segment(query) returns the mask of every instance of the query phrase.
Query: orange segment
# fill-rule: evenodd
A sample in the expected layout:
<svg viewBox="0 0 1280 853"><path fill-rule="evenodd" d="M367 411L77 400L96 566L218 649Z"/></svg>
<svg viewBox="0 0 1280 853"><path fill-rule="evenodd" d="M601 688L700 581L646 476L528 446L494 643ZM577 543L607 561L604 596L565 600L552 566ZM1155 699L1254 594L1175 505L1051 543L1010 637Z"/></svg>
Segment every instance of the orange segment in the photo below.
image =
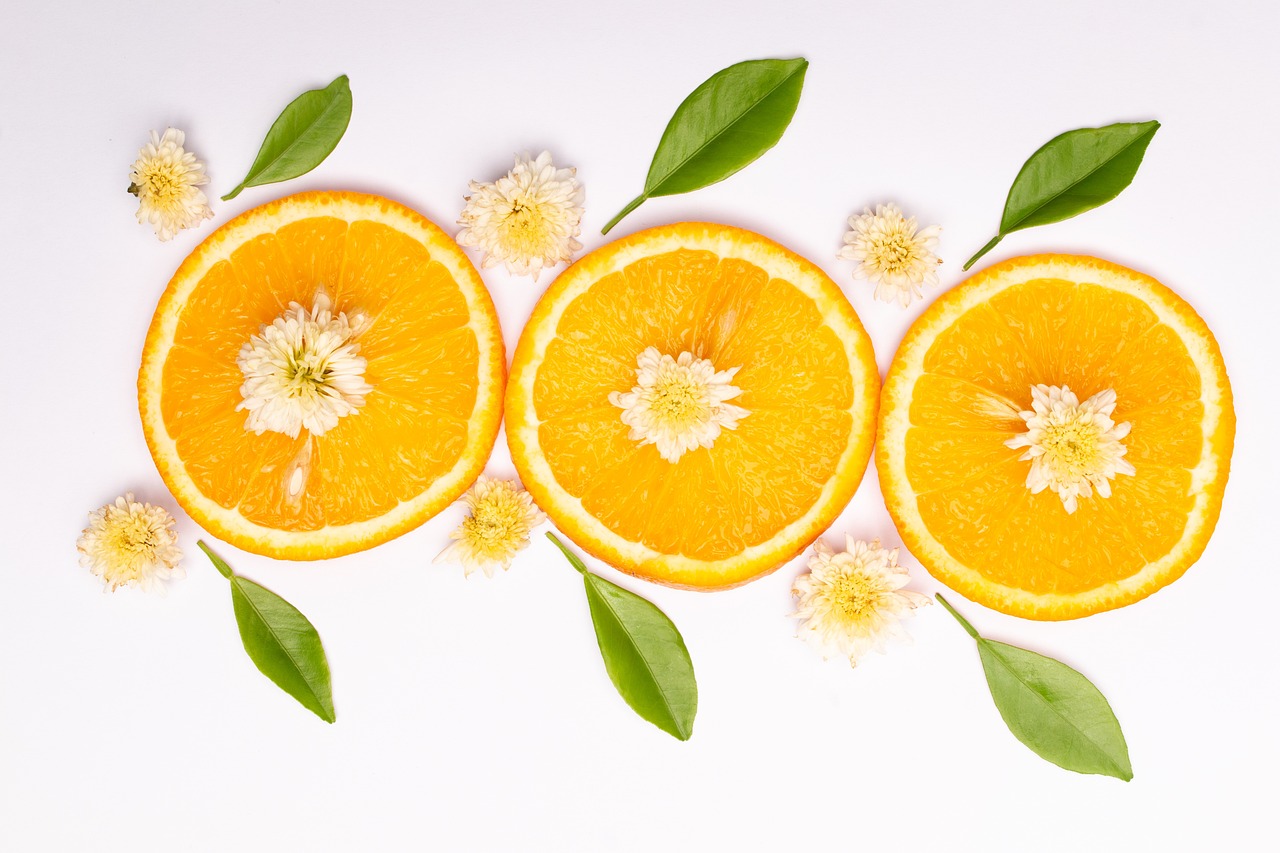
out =
<svg viewBox="0 0 1280 853"><path fill-rule="evenodd" d="M169 489L193 518L216 535L246 550L289 559L326 558L370 547L418 525L456 499L481 471L495 441L501 415L504 356L496 315L479 275L452 239L418 214L386 199L356 193L318 192L291 196L250 211L215 231L180 267L162 297L146 341L139 379L140 408L148 444ZM310 307L321 287L334 301L334 310L369 318L356 338L371 390L359 409L319 435L248 432L241 388L246 378L236 361L242 346L295 303Z"/></svg>
<svg viewBox="0 0 1280 853"><path fill-rule="evenodd" d="M507 434L515 463L527 488L555 523L585 550L630 573L673 585L703 588L731 586L764 574L799 552L832 521L853 495L869 457L879 382L870 342L843 294L818 268L759 235L726 226L686 222L636 234L586 256L557 279L538 304L517 345L507 397ZM634 440L610 394L630 392L637 380L637 357L649 346L674 358L686 351L722 370L740 368L731 381L742 393L731 401L749 412L735 427L722 430L710 447L697 447L671 463L654 446Z"/></svg>
<svg viewBox="0 0 1280 853"><path fill-rule="evenodd" d="M952 289L921 315L902 342L885 383L878 431L877 466L888 507L908 547L934 575L974 600L1012 614L1040 619L1073 618L1134 602L1179 577L1202 553L1218 516L1235 432L1230 386L1216 341L1190 306L1155 280L1114 264L1089 258L1050 255L1017 259L994 266ZM1028 429L1017 412L1031 409L1031 385L1068 386L1081 400L1109 388L1117 394L1113 421L1132 425L1123 442L1135 473L1110 479L1111 496L1081 497L1073 513L1051 488L1032 494L1026 483L1032 463L1005 443Z"/></svg>

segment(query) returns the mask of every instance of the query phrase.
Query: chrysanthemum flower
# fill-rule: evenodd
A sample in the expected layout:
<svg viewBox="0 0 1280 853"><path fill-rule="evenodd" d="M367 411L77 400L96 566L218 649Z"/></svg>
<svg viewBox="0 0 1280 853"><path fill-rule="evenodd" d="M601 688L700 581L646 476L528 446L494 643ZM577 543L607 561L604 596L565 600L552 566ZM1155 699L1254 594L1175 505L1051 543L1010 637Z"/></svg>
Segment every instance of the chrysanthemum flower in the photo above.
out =
<svg viewBox="0 0 1280 853"><path fill-rule="evenodd" d="M482 475L462 498L471 513L450 536L454 541L435 558L435 562L454 562L463 565L466 577L479 568L489 578L497 568L508 569L515 555L529 544L531 530L546 519L533 502L531 496L514 481L495 479Z"/></svg>
<svg viewBox="0 0 1280 853"><path fill-rule="evenodd" d="M636 385L628 392L610 392L608 401L622 410L620 419L630 427L629 438L644 444L654 444L661 457L671 463L677 462L683 454L701 447L710 448L724 429L736 429L739 421L750 414L747 410L727 402L743 393L731 381L740 368L717 371L709 359L697 359L687 350L675 358L652 347L648 347L637 356Z"/></svg>
<svg viewBox="0 0 1280 853"><path fill-rule="evenodd" d="M270 324L266 324L242 346L236 361L245 378L240 390L243 398L236 410L248 410L244 429L260 435L269 430L296 438L304 428L317 437L336 426L341 418L358 413L372 387L365 379L366 359L358 355L360 347L355 338L370 324L367 315L359 311L350 316L343 312L335 313L333 303L325 290L318 290L311 309L294 302Z"/></svg>
<svg viewBox="0 0 1280 853"><path fill-rule="evenodd" d="M865 653L873 650L883 652L886 639L906 637L899 621L916 608L930 603L926 596L903 589L910 579L906 569L897 564L898 550L882 549L877 539L869 543L846 536L846 551L836 552L820 540L814 544L814 552L808 561L809 571L796 579L792 592L799 604L793 616L800 619L799 636L822 652L823 658L844 657L854 666Z"/></svg>
<svg viewBox="0 0 1280 853"><path fill-rule="evenodd" d="M134 501L132 493L127 494L89 514L89 526L83 530L77 544L81 563L104 581L111 592L121 586L135 584L147 591L164 591L164 580L185 577L185 572L178 564L182 554L176 543L175 518L164 508Z"/></svg>
<svg viewBox="0 0 1280 853"><path fill-rule="evenodd" d="M1112 420L1118 397L1113 389L1107 389L1092 396L1082 403L1068 386L1041 385L1031 386L1032 410L1019 412L1028 430L1004 442L1010 448L1028 448L1019 458L1032 463L1025 483L1034 495L1048 488L1060 498L1068 515L1076 511L1079 498L1089 498L1095 490L1104 499L1111 496L1111 482L1118 474L1135 475L1136 469L1125 457L1127 449L1122 442L1129 434L1131 426L1128 422L1117 424Z"/></svg>
<svg viewBox="0 0 1280 853"><path fill-rule="evenodd" d="M881 301L895 302L906 308L915 298L923 298L922 285L936 286L938 282L936 267L942 262L933 251L938 244L939 226L931 226L918 231L916 217L906 218L895 204L877 205L874 214L868 208L863 214L849 217L850 230L844 235L844 245L837 257L855 262L854 277L868 280L876 285L874 296Z"/></svg>
<svg viewBox="0 0 1280 853"><path fill-rule="evenodd" d="M584 189L575 176L575 168L556 168L549 152L544 151L534 160L526 154L517 157L513 168L507 175L492 183L470 182L471 193L458 221L463 227L456 239L460 245L483 251L482 267L487 269L502 264L514 275L537 275L544 269L572 260L573 254L583 248L576 238L581 232L580 223L583 211Z"/></svg>
<svg viewBox="0 0 1280 853"><path fill-rule="evenodd" d="M150 224L161 241L169 241L180 230L193 227L213 215L205 195L198 187L210 182L203 163L183 148L185 137L182 131L169 127L162 136L151 130L149 142L140 149L139 156L131 168L129 192L137 196L139 204L137 215L139 223Z"/></svg>

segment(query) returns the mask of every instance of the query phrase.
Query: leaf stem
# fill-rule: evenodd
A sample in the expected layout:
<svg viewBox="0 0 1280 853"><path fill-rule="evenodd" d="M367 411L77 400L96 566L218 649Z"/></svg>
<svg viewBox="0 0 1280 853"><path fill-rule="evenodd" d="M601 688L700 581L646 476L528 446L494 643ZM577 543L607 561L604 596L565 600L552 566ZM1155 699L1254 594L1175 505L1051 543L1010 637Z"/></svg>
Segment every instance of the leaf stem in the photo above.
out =
<svg viewBox="0 0 1280 853"><path fill-rule="evenodd" d="M221 200L226 201L233 199L246 187L246 183L242 183L236 187L229 193L221 197Z"/></svg>
<svg viewBox="0 0 1280 853"><path fill-rule="evenodd" d="M946 600L939 592L935 597L951 615L955 618L968 634L976 640L982 639L978 632L973 628L971 624L960 615Z"/></svg>
<svg viewBox="0 0 1280 853"><path fill-rule="evenodd" d="M967 271L974 263L991 250L1003 239L1003 235L997 234L983 247L972 257L965 263L962 269Z"/></svg>
<svg viewBox="0 0 1280 853"><path fill-rule="evenodd" d="M227 563L210 550L202 540L197 542L199 547L209 558L215 567L225 578L230 579L234 578L234 573Z"/></svg>
<svg viewBox="0 0 1280 853"><path fill-rule="evenodd" d="M603 227L600 234L605 235L621 220L627 215L643 203L649 197L643 192L629 203Z"/></svg>
<svg viewBox="0 0 1280 853"><path fill-rule="evenodd" d="M566 557L574 568L581 574L585 576L590 574L582 560L574 553L553 533L549 531L544 535L553 542Z"/></svg>

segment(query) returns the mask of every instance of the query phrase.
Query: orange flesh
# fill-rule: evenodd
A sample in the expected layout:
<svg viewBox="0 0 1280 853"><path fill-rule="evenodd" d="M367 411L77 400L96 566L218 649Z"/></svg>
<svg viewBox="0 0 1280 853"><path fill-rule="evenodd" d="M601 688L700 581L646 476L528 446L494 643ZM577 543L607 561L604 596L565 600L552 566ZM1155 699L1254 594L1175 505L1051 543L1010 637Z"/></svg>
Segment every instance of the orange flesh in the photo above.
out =
<svg viewBox="0 0 1280 853"><path fill-rule="evenodd" d="M1149 562L1169 552L1180 540L1196 497L1191 493L1191 473L1203 451L1200 372L1181 339L1138 298L1096 285L1045 279L1009 288L964 314L932 343L911 400L905 471L927 528L954 558L995 582L1035 593L1078 593L1136 574ZM1030 408L1032 384L1068 385L1082 400L1109 387L1118 394L1114 421L1131 423L1127 457L1138 473L1113 479L1111 497L1082 499L1075 514L1065 513L1060 498L1049 489L1033 496L1024 484L1030 462L1017 460L1023 451L1006 448L1003 442L1026 429L1016 412Z"/></svg>
<svg viewBox="0 0 1280 853"><path fill-rule="evenodd" d="M162 418L190 476L202 494L262 526L289 531L304 531L372 519L420 493L457 463L467 441L469 418L475 406L479 347L462 291L422 243L387 225L370 221L347 222L323 216L299 220L243 244L227 259L212 267L191 293L163 368ZM365 311L374 321L360 337L360 355L367 359L366 379L374 388L364 407L321 436L292 438L270 431L258 436L244 429L246 412L237 410L243 376L235 360L242 345L296 301L310 309L320 285L333 297L336 311ZM310 475L298 500L287 500L287 471L292 462L310 452Z"/></svg>
<svg viewBox="0 0 1280 853"><path fill-rule="evenodd" d="M538 370L532 391L540 446L559 484L614 533L663 553L708 560L724 559L769 539L813 507L850 440L854 389L845 348L823 320L813 301L790 284L741 259L722 259L708 251L682 249L644 258L598 281L566 307ZM608 402L609 392L629 390L635 384L636 358L648 345L674 357L687 350L721 370L742 367L732 381L743 393L731 402L750 411L735 430L723 430L712 448L690 451L675 464L662 460L655 447L631 440L618 408Z"/></svg>

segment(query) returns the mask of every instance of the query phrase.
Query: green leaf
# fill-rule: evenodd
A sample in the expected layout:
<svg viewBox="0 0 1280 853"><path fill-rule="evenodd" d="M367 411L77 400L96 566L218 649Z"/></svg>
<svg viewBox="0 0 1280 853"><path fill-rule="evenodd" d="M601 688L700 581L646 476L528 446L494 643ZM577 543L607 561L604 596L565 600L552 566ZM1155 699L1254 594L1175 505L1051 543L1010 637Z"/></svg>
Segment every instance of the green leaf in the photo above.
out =
<svg viewBox="0 0 1280 853"><path fill-rule="evenodd" d="M245 188L288 180L307 173L317 166L334 150L349 124L352 107L352 96L347 75L337 78L325 88L305 92L287 106L272 125L248 173L242 182L222 199L229 200L235 197Z"/></svg>
<svg viewBox="0 0 1280 853"><path fill-rule="evenodd" d="M754 161L779 141L797 109L808 63L804 58L785 60L755 60L738 63L720 71L701 84L682 102L669 122L656 151L642 192L602 229L603 235L648 198L684 193L721 181Z"/></svg>
<svg viewBox="0 0 1280 853"><path fill-rule="evenodd" d="M318 632L305 616L285 600L254 582L234 574L228 565L213 553L202 541L199 545L222 575L230 580L233 606L244 648L259 670L279 687L326 722L333 723L336 718L333 702L329 667Z"/></svg>
<svg viewBox="0 0 1280 853"><path fill-rule="evenodd" d="M1061 134L1037 150L1024 164L1009 191L998 234L964 265L966 270L1010 233L1030 227L1062 221L1097 207L1115 198L1131 183L1160 124L1155 120L1141 123L1119 123L1097 128L1082 128Z"/></svg>
<svg viewBox="0 0 1280 853"><path fill-rule="evenodd" d="M697 709L697 687L692 661L679 631L663 612L647 600L588 571L582 561L553 534L547 534L583 576L587 598L600 651L608 674L620 695L638 715L679 740L686 741L690 738Z"/></svg>
<svg viewBox="0 0 1280 853"><path fill-rule="evenodd" d="M1063 768L1086 774L1101 774L1129 781L1133 775L1126 743L1120 725L1103 694L1079 672L1060 662L1036 653L995 641L979 639L978 650L993 698L1007 726L1020 741L1041 757Z"/></svg>
<svg viewBox="0 0 1280 853"><path fill-rule="evenodd" d="M1025 745L1042 758L1060 767L1080 773L1106 775L1129 781L1133 776L1127 746L1119 723L1105 697L1091 682L1076 670L1054 659L1023 649L983 638L940 596L938 600L976 640L980 657L993 700L1010 731Z"/></svg>

